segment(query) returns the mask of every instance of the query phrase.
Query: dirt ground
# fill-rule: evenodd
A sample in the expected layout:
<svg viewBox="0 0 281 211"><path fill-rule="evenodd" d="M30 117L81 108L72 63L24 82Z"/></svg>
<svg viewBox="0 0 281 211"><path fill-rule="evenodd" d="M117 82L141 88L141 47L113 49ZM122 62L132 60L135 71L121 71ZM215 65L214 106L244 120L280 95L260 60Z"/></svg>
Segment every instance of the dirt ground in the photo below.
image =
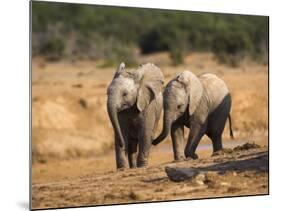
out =
<svg viewBox="0 0 281 211"><path fill-rule="evenodd" d="M231 140L227 123L223 136L223 144L225 148L233 148L248 143L255 143L262 147L247 149L237 149L223 155L211 157L212 149L210 140L204 136L198 148L199 160L172 163L173 157L170 138L162 144L151 149L148 168L116 171L113 144L113 131L106 110L106 87L110 82L114 73L115 68L100 68L100 62L86 61L67 62L65 61L48 63L41 58L34 58L32 67L32 209L55 207L92 205L167 200L201 198L242 195L268 194L268 66L247 62L238 67L234 68L219 64L214 60L212 55L207 53L188 55L185 60L185 64L174 68L167 63L167 54L162 53L142 58L142 63L153 61L163 70L166 82L177 73L187 69L199 74L205 72L215 73L225 81L231 92L233 103L231 111L235 140ZM176 166L181 167L190 167L198 169L203 172L205 180L199 181L197 177L191 180L177 183L170 181L165 172L165 166ZM189 132L186 128L185 132L186 138ZM162 125L160 120L158 133Z"/></svg>
<svg viewBox="0 0 281 211"><path fill-rule="evenodd" d="M59 181L40 182L32 184L32 208L66 207L111 204L132 203L148 201L178 200L183 199L208 198L213 197L268 194L268 151L267 147L246 150L241 149L222 155L194 160L184 161L176 163L168 162L139 169L129 169L122 171L109 171L105 173L90 173L86 175L80 172L81 176L74 178L63 179ZM165 169L166 166L172 167L191 168L199 170L201 173L192 179L180 182L173 182L166 176Z"/></svg>

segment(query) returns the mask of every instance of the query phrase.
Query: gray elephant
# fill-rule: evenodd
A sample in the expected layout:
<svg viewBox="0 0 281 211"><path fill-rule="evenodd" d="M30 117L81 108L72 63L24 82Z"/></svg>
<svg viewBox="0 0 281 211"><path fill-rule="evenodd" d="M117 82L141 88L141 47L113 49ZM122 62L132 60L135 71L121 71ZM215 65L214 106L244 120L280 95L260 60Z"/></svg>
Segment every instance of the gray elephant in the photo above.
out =
<svg viewBox="0 0 281 211"><path fill-rule="evenodd" d="M219 153L222 149L222 135L227 118L229 118L230 130L230 134L233 139L230 114L231 104L231 96L225 83L214 74L203 74L198 77L189 71L184 71L178 75L168 83L163 94L164 100L164 106L163 129L161 133L151 144L156 145L162 141L168 136L170 131L173 145L174 157L175 160L181 160L185 158L183 157L197 159L198 157L195 152L201 138L205 134L212 140L213 148L213 152ZM184 126L190 128L190 131L185 149L183 152Z"/></svg>
<svg viewBox="0 0 281 211"><path fill-rule="evenodd" d="M149 151L153 138L161 113L163 105L163 97L162 92L164 88L164 77L162 71L158 67L151 63L139 66L137 69L125 70L125 64L121 63L115 74L113 79L108 88L107 93L108 97L107 104L107 109L114 130L115 138L115 152L117 169L124 168L127 166L125 156L128 155L129 167L131 168L147 166L148 161Z"/></svg>

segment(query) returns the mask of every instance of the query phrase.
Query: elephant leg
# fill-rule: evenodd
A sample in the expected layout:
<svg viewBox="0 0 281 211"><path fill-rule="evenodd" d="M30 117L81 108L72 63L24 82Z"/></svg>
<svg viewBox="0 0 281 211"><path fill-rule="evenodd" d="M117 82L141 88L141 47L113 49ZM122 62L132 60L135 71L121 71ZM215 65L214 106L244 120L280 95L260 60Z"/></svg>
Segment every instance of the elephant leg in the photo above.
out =
<svg viewBox="0 0 281 211"><path fill-rule="evenodd" d="M214 113L209 125L211 129L210 130L211 134L210 137L212 141L213 147L213 153L216 153L223 150L222 139L222 134L224 130L225 126L228 116L230 109L229 102L225 102L225 104L222 104Z"/></svg>
<svg viewBox="0 0 281 211"><path fill-rule="evenodd" d="M223 149L222 144L222 135L220 134L218 135L213 135L212 137L213 151L214 153L218 151L221 151Z"/></svg>
<svg viewBox="0 0 281 211"><path fill-rule="evenodd" d="M208 132L206 133L209 138L211 139L213 148L213 153L215 153L221 151L223 149L222 144L222 135L217 133L212 132Z"/></svg>
<svg viewBox="0 0 281 211"><path fill-rule="evenodd" d="M155 112L153 107L149 107L145 114L146 116L140 124L140 132L138 136L138 141L139 147L137 159L137 167L142 167L147 166L148 162L149 153L153 138L153 130L155 126L156 122L156 116L152 114Z"/></svg>
<svg viewBox="0 0 281 211"><path fill-rule="evenodd" d="M139 148L137 160L137 167L142 167L147 166L148 162L148 158L151 145L152 139L152 129L151 131L145 130L142 138L140 139L139 140Z"/></svg>
<svg viewBox="0 0 281 211"><path fill-rule="evenodd" d="M184 159L183 145L184 135L184 126L179 124L173 124L171 128L171 133L173 148L174 155L174 159L175 161L179 161Z"/></svg>
<svg viewBox="0 0 281 211"><path fill-rule="evenodd" d="M191 157L189 158L197 159L198 157L195 153L197 147L199 143L199 142L204 134L205 134L206 130L206 124L192 124L190 128L190 130L186 147L185 148L185 154L186 158Z"/></svg>
<svg viewBox="0 0 281 211"><path fill-rule="evenodd" d="M138 144L137 140L133 139L130 139L128 142L128 155L129 167L132 168L136 168L137 166L136 157L137 159L137 142Z"/></svg>
<svg viewBox="0 0 281 211"><path fill-rule="evenodd" d="M115 134L115 149L116 165L117 169L127 168L126 167L125 151L125 149L120 147L119 141L117 136Z"/></svg>

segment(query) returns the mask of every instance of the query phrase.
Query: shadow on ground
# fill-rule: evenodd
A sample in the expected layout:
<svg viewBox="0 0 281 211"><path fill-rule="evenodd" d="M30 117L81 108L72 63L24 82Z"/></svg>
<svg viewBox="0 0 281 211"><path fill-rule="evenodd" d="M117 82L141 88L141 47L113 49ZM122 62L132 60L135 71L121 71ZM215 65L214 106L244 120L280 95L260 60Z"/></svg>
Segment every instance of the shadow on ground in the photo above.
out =
<svg viewBox="0 0 281 211"><path fill-rule="evenodd" d="M206 167L196 168L197 170L204 171L221 171L219 172L228 171L236 171L240 172L245 171L263 171L267 172L268 170L268 152L261 152L256 154L258 156L251 158L249 158L244 160L230 161L224 162L217 164L211 165Z"/></svg>

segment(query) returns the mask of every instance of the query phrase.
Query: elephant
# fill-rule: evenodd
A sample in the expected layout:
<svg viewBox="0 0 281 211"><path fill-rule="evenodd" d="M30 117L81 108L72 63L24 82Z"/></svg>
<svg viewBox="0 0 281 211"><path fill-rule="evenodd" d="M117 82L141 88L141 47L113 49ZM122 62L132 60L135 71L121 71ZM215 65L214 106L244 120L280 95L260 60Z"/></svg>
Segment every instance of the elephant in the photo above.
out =
<svg viewBox="0 0 281 211"><path fill-rule="evenodd" d="M163 95L164 100L163 105L164 109L163 124L163 128L160 134L151 144L156 145L162 142L171 132L174 156L174 161L180 161L186 159L197 159L198 157L195 152L201 138L206 134L212 141L213 151L213 155L218 154L222 152L222 134L228 117L229 120L230 135L233 139L233 133L232 129L230 112L231 108L231 96L227 87L224 81L213 74L207 73L197 76L190 71L185 71L180 73L169 82L165 88ZM184 135L184 126L190 129L186 146L183 149Z"/></svg>
<svg viewBox="0 0 281 211"><path fill-rule="evenodd" d="M125 69L125 64L121 62L114 76L112 81L109 85L107 91L107 109L110 120L114 130L116 165L118 169L123 169L127 167L126 157L127 155L129 166L130 168L143 167L148 165L148 160L149 152L156 128L159 121L163 106L164 77L161 69L155 65L151 63L144 64L135 69L129 70Z"/></svg>

